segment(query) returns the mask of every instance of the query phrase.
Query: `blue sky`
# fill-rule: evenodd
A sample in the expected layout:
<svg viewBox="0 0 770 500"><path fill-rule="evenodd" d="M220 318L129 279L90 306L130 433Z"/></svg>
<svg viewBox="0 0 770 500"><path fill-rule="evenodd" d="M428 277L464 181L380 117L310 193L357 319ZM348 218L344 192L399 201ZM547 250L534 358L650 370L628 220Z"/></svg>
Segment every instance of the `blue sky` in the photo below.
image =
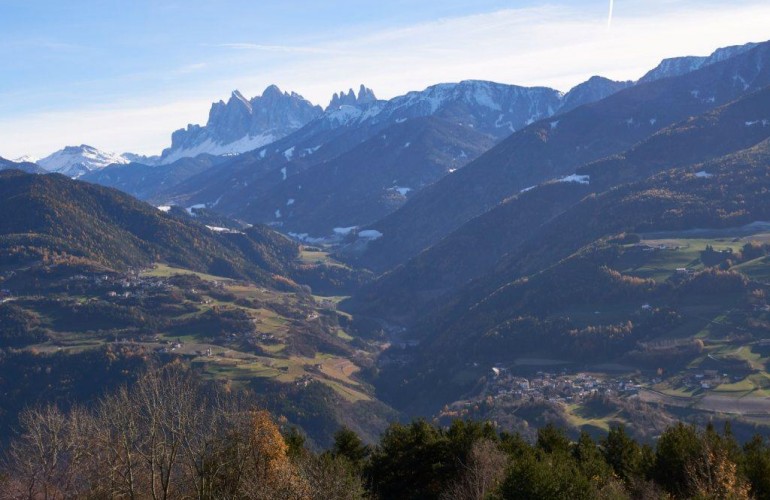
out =
<svg viewBox="0 0 770 500"><path fill-rule="evenodd" d="M501 1L495 0L398 0L378 1L326 0L322 1L168 0L0 0L0 155L11 158L25 154L43 156L66 145L87 143L106 150L157 153L169 143L171 132L188 124L205 122L211 101L226 99L235 87L250 96L259 94L268 84L275 83L285 90L293 90L324 106L334 91L364 83L386 98L439 82L474 78L526 85L548 85L564 91L595 73L618 79L636 79L664 57L708 53L720 46L769 39L770 6L766 0L713 1L709 0L615 0L613 26L607 28L608 0Z"/></svg>

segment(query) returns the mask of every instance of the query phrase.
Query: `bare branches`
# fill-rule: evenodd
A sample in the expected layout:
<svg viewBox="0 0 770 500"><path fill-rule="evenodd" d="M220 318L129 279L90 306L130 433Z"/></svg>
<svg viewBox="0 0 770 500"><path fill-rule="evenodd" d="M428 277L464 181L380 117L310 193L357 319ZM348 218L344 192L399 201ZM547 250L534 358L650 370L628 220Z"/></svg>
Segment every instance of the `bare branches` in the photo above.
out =
<svg viewBox="0 0 770 500"><path fill-rule="evenodd" d="M165 500L171 498L288 498L300 499L309 498L309 488L288 458L286 445L277 427L266 412L250 408L236 396L204 386L181 365L172 365L146 373L131 389L124 388L100 401L91 412L78 407L65 414L54 406L26 411L21 417L22 434L11 446L5 470L10 482L0 498L54 499L92 497Z"/></svg>

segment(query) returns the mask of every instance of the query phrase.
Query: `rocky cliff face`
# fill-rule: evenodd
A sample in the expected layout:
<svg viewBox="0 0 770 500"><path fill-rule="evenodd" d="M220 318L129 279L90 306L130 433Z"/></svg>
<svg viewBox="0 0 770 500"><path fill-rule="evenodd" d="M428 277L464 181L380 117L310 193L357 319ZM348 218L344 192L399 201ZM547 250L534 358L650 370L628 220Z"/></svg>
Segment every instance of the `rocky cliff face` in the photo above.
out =
<svg viewBox="0 0 770 500"><path fill-rule="evenodd" d="M160 163L170 163L184 157L193 157L203 153L216 155L233 154L249 151L279 139L297 130L322 114L322 109L312 104L297 93L282 92L276 85L270 85L261 95L248 100L236 89L227 102L221 101L213 103L206 126L190 125L173 133L171 147L163 151Z"/></svg>

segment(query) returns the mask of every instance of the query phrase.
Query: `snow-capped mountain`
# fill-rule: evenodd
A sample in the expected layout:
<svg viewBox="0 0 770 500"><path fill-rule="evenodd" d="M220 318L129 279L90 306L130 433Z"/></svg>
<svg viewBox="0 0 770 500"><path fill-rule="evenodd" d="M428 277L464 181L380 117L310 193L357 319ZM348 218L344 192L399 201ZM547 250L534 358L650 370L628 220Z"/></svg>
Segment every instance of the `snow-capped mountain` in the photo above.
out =
<svg viewBox="0 0 770 500"><path fill-rule="evenodd" d="M361 217L382 215L382 208L393 209L421 189L472 160L493 144L534 122L558 113L566 105L573 107L600 99L629 84L597 78L566 94L544 87L530 88L484 81L467 81L439 84L385 101L376 99L372 91L362 84L357 94L352 89L335 94L323 115L284 138L233 158L173 185L155 186L156 192L144 193L148 198L164 203L171 201L184 205L217 203L217 209L223 212L266 222L282 223L285 228L318 235L334 224L359 225ZM356 208L358 218L349 217L350 206L343 203L347 198L334 195L355 192L367 201ZM318 214L304 209L320 198L330 200ZM385 158L410 171L409 175L382 162ZM321 219L321 211L327 219L324 225L315 225ZM394 183L394 179L409 183L405 187ZM295 199L294 203L284 206L288 199ZM434 164L439 157L443 164Z"/></svg>
<svg viewBox="0 0 770 500"><path fill-rule="evenodd" d="M553 114L560 107L561 93L553 89L541 87L528 88L485 81L468 80L457 83L444 83L431 86L422 91L414 91L387 101L379 101L359 98L353 102L352 91L341 97L335 94L331 104L323 118L331 126L363 126L400 123L409 119L431 116L457 121L464 125L497 137L502 137L530 123Z"/></svg>
<svg viewBox="0 0 770 500"><path fill-rule="evenodd" d="M683 75L709 65L723 61L752 49L758 45L757 43L749 43L744 45L724 47L718 49L708 56L689 56L664 59L658 66L647 73L638 82L643 83L665 78L673 77Z"/></svg>
<svg viewBox="0 0 770 500"><path fill-rule="evenodd" d="M11 161L17 163L35 163L37 159L29 155L24 155L17 158L15 158L9 161Z"/></svg>
<svg viewBox="0 0 770 500"><path fill-rule="evenodd" d="M35 162L47 171L59 173L75 178L79 177L88 172L106 167L113 164L125 164L130 163L128 159L121 155L109 152L102 151L91 146L83 144L79 146L69 146Z"/></svg>
<svg viewBox="0 0 770 500"><path fill-rule="evenodd" d="M193 157L203 153L215 155L235 154L252 150L275 141L297 130L323 113L321 106L315 106L298 94L283 92L274 84L265 89L262 95L247 100L239 91L235 90L227 102L220 101L212 105L206 126L190 125L173 133L171 147L163 151L159 163L166 164L184 157Z"/></svg>

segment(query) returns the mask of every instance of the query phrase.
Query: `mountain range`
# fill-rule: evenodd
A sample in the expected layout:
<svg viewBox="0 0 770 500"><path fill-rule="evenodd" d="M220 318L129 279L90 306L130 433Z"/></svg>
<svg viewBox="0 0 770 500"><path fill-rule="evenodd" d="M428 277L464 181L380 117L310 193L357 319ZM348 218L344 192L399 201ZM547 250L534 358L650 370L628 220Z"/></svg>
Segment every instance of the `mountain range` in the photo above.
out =
<svg viewBox="0 0 770 500"><path fill-rule="evenodd" d="M386 101L377 101L370 90L362 85L357 96L352 92L337 94L323 114L295 132L265 147L233 157L202 171L188 171L190 175L174 184L153 184L154 192L129 191L159 204L206 205L226 214L245 220L272 224L288 232L313 238L339 236L333 229L345 229L370 223L392 212L418 191L463 166L510 133L537 120L603 97L628 86L631 82L613 82L596 76L565 95L552 89L528 88L477 81L438 85ZM85 179L116 187L136 183L126 177L141 170L112 167Z"/></svg>
<svg viewBox="0 0 770 500"><path fill-rule="evenodd" d="M579 107L558 117L539 121L513 134L464 168L444 178L417 194L398 210L367 228L385 235L362 249L360 245L351 246L351 256L363 265L381 271L405 261L441 239L465 222L489 210L508 197L550 179L556 179L573 174L578 166L622 151L667 126L693 115L698 115L770 83L770 45L766 42L723 61L677 77L664 78L628 88L595 103Z"/></svg>

